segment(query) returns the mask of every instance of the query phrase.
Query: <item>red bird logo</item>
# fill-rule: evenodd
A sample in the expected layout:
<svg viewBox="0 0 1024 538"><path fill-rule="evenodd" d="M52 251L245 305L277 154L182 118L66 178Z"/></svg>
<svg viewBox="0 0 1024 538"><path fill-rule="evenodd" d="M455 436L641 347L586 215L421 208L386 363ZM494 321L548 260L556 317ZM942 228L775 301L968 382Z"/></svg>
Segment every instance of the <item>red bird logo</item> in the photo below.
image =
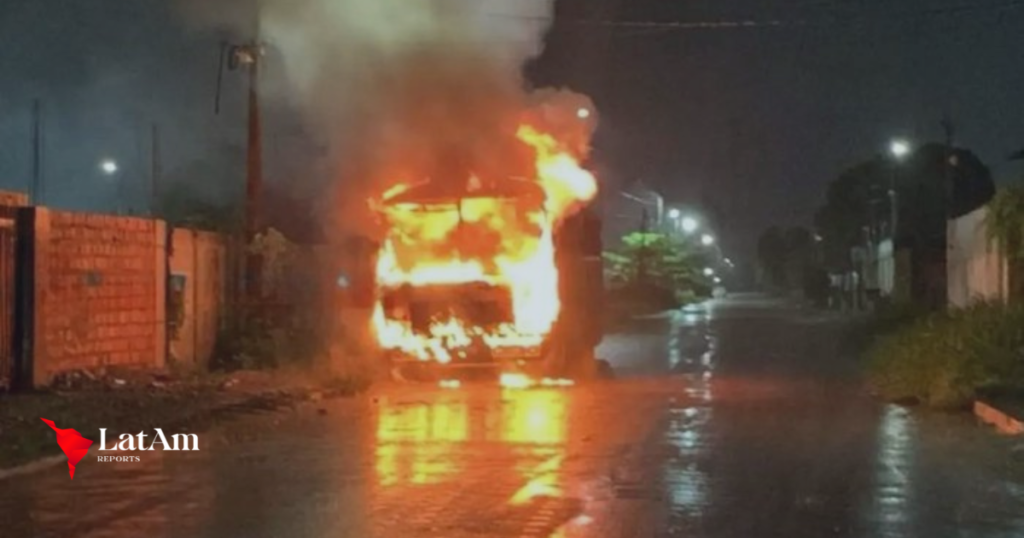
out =
<svg viewBox="0 0 1024 538"><path fill-rule="evenodd" d="M72 480L74 476L75 467L78 463L87 453L93 442L83 437L75 429L60 429L56 427L53 421L42 418L40 419L51 427L56 433L57 441L60 447L68 458L69 473Z"/></svg>

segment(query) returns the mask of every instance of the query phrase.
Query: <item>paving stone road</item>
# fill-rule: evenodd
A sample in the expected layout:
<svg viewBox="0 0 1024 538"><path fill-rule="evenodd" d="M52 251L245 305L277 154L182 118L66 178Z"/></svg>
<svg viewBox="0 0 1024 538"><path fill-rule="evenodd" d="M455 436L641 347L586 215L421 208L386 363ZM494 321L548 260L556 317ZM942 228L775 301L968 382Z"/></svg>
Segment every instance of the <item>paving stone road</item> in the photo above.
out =
<svg viewBox="0 0 1024 538"><path fill-rule="evenodd" d="M966 416L933 415L875 402L860 388L855 360L842 350L841 320L756 296L739 296L669 315L635 321L607 338L599 353L615 367L619 378L570 388L505 391L477 384L456 390L403 386L380 387L367 396L243 418L201 436L201 452L140 452L141 463L98 463L95 449L79 464L73 482L62 465L0 482L0 537L219 537L677 537L1024 537L1024 462L1012 456L1019 441L993 434Z"/></svg>

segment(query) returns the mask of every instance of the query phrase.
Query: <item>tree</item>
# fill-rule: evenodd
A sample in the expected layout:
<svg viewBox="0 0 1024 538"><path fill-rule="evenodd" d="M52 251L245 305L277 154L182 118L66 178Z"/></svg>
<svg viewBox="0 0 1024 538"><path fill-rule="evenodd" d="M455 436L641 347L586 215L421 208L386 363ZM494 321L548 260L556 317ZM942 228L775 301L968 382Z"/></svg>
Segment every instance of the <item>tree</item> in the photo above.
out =
<svg viewBox="0 0 1024 538"><path fill-rule="evenodd" d="M693 295L702 296L710 292L708 277L703 275L704 257L698 250L683 242L674 239L668 235L660 233L633 232L623 237L623 247L617 251L606 252L604 256L615 281L622 286L634 289L661 290L677 297Z"/></svg>
<svg viewBox="0 0 1024 538"><path fill-rule="evenodd" d="M888 229L891 203L888 194L890 184L895 183L898 196L898 229L897 246L930 253L934 256L945 256L945 219L965 214L987 203L995 192L990 170L970 150L956 148L951 151L941 144L929 143L919 147L900 163L888 157L878 156L854 165L829 184L825 203L815 215L815 225L824 242L824 256L826 264L833 269L841 270L850 269L849 251L852 247L863 245L867 238L866 231Z"/></svg>
<svg viewBox="0 0 1024 538"><path fill-rule="evenodd" d="M786 260L788 256L785 235L781 228L774 226L764 231L759 239L757 248L758 258L765 281L769 286L780 288L786 288Z"/></svg>
<svg viewBox="0 0 1024 538"><path fill-rule="evenodd" d="M1009 274L1010 296L1014 298L1024 298L1024 185L1014 185L1002 188L995 196L989 205L989 209L985 224L989 240L995 242L1006 257L1009 268Z"/></svg>
<svg viewBox="0 0 1024 538"><path fill-rule="evenodd" d="M760 238L758 245L758 256L765 282L769 287L780 290L803 290L808 297L821 295L821 270L817 253L817 242L813 233L805 227L792 227L784 230L776 225L764 231Z"/></svg>

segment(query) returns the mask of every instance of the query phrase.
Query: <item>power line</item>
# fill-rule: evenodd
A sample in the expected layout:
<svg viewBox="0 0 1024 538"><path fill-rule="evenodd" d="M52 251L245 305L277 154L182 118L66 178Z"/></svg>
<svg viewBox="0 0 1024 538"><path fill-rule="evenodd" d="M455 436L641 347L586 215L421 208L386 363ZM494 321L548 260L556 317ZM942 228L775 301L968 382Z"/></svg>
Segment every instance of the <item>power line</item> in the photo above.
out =
<svg viewBox="0 0 1024 538"><path fill-rule="evenodd" d="M903 22L919 21L924 19L1003 12L1024 8L1024 0L1002 0L1002 1L977 4L959 4L920 9L889 12L875 12L823 9L811 6L832 7L836 4L814 4L795 9L803 13L805 17L787 18L726 18L714 20L671 21L593 19L554 20L561 27L599 27L615 29L658 31L715 30L770 28L806 26L830 26L841 24ZM551 19L543 17L527 17L498 13L487 13L488 16L550 23ZM810 16L812 11L821 11L815 16ZM830 10L834 13L824 13Z"/></svg>

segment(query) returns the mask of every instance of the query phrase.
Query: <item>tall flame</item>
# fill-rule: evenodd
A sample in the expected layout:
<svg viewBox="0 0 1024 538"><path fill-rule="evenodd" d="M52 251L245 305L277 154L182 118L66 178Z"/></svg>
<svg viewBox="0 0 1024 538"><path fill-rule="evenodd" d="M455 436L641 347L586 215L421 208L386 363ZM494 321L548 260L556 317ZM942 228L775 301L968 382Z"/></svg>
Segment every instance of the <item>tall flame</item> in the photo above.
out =
<svg viewBox="0 0 1024 538"><path fill-rule="evenodd" d="M593 175L581 166L578 157L552 135L532 126L524 124L518 127L517 139L533 152L536 177L532 179L543 191L543 202L524 208L523 204L500 197L467 197L454 204L402 203L386 204L388 200L409 189L406 183L388 189L381 205L390 228L380 250L376 272L377 281L382 288L394 290L407 286L418 287L477 283L508 290L511 297L512 320L486 327L454 314L438 316L430 320L428 330L415 331L407 313L386 312L383 302L376 303L374 323L379 342L384 349L398 350L421 360L452 361L478 340L492 349L538 347L551 330L560 312L558 269L555 262L554 232L561 220L597 195L597 184ZM473 177L471 184L480 182Z"/></svg>

